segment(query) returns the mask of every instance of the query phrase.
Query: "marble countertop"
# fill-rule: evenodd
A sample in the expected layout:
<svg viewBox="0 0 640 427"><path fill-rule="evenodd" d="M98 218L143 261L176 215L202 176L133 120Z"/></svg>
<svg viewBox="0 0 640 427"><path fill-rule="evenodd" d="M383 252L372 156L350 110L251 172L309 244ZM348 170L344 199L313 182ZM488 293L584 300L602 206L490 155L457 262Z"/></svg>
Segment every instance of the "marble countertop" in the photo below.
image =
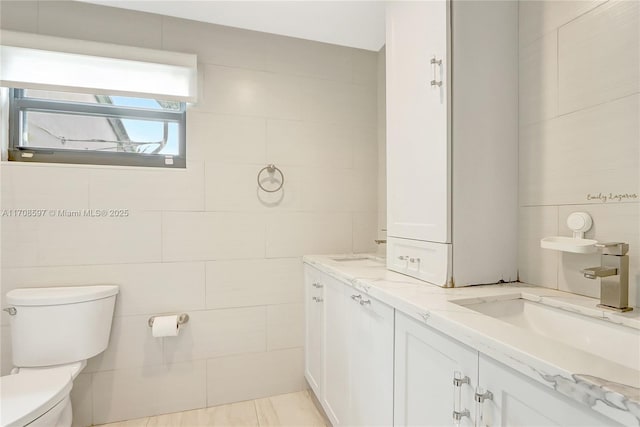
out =
<svg viewBox="0 0 640 427"><path fill-rule="evenodd" d="M502 299L506 296L516 294L526 299L634 329L640 334L640 309L623 314L597 308L598 300L555 290L518 283L476 286L460 288L442 288L387 270L383 259L367 255L323 255L303 257L303 261L337 279L466 344L533 379L625 425L640 425L640 359L636 368L625 366L467 308L451 301L473 298L485 301ZM353 258L361 261L336 261Z"/></svg>

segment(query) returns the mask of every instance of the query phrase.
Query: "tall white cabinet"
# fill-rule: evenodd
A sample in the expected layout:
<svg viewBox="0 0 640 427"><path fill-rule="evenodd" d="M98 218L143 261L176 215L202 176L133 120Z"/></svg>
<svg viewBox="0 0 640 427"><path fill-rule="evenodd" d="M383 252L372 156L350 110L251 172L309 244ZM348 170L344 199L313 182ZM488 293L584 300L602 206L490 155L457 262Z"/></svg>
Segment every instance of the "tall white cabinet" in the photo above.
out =
<svg viewBox="0 0 640 427"><path fill-rule="evenodd" d="M518 27L517 2L435 0L426 2L389 2L387 7L386 52L387 152L387 268L441 286L448 287L516 280L517 184L517 161Z"/></svg>

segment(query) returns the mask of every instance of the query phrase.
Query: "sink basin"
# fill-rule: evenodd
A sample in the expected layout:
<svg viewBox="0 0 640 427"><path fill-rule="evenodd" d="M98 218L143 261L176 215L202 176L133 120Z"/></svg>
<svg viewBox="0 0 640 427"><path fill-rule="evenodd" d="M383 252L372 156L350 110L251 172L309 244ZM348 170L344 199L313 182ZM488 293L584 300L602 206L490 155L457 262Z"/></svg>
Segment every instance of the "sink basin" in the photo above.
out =
<svg viewBox="0 0 640 427"><path fill-rule="evenodd" d="M337 257L333 258L330 258L334 261L342 263L347 263L354 266L359 267L379 267L385 264L383 262L373 258L365 257Z"/></svg>
<svg viewBox="0 0 640 427"><path fill-rule="evenodd" d="M528 300L517 296L512 299L506 299L492 301L464 300L452 301L467 308L524 329L612 361L636 370L640 370L640 330L622 325L614 324L606 321Z"/></svg>

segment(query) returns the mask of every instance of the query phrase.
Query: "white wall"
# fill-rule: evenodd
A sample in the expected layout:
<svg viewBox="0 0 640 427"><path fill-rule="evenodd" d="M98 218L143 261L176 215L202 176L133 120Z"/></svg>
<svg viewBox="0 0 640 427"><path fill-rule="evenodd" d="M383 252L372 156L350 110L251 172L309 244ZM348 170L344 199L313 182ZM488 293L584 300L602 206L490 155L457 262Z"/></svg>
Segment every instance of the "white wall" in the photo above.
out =
<svg viewBox="0 0 640 427"><path fill-rule="evenodd" d="M76 425L87 425L214 405L303 389L303 319L301 258L302 254L376 251L377 219L377 53L76 2L1 2L2 28L163 49L198 53L201 80L200 102L187 110L187 170L4 163L2 169L2 207L59 209L130 208L130 218L56 218L28 219L2 218L2 298L9 289L26 286L113 283L121 287L108 351L92 360L74 384L73 400ZM192 319L178 338L152 339L147 323L148 315L166 312L188 312ZM285 192L269 196L256 190L256 172L273 161L286 175ZM7 315L2 314L2 373L11 367Z"/></svg>
<svg viewBox="0 0 640 427"><path fill-rule="evenodd" d="M520 6L520 99L519 186L520 219L519 224L519 272L521 281L599 298L599 282L584 278L580 272L582 268L599 265L599 255L581 255L544 250L539 247L539 238L555 235L572 236L565 219L573 211L585 211L593 215L594 227L586 236L603 241L624 241L630 243L630 302L640 306L640 162L640 1L521 1ZM592 198L600 194L609 197L610 193L631 195L626 199L605 201Z"/></svg>

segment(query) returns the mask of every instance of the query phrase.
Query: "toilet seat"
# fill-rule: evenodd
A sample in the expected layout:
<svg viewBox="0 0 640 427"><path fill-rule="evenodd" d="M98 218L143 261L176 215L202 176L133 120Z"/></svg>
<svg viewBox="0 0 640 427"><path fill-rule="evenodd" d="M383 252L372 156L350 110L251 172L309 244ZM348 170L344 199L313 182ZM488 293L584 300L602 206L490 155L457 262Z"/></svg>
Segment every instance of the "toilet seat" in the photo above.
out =
<svg viewBox="0 0 640 427"><path fill-rule="evenodd" d="M34 371L22 371L16 374L0 377L0 427L22 427L32 422L50 410L68 396L72 388L73 380L71 373L68 368L53 369Z"/></svg>

